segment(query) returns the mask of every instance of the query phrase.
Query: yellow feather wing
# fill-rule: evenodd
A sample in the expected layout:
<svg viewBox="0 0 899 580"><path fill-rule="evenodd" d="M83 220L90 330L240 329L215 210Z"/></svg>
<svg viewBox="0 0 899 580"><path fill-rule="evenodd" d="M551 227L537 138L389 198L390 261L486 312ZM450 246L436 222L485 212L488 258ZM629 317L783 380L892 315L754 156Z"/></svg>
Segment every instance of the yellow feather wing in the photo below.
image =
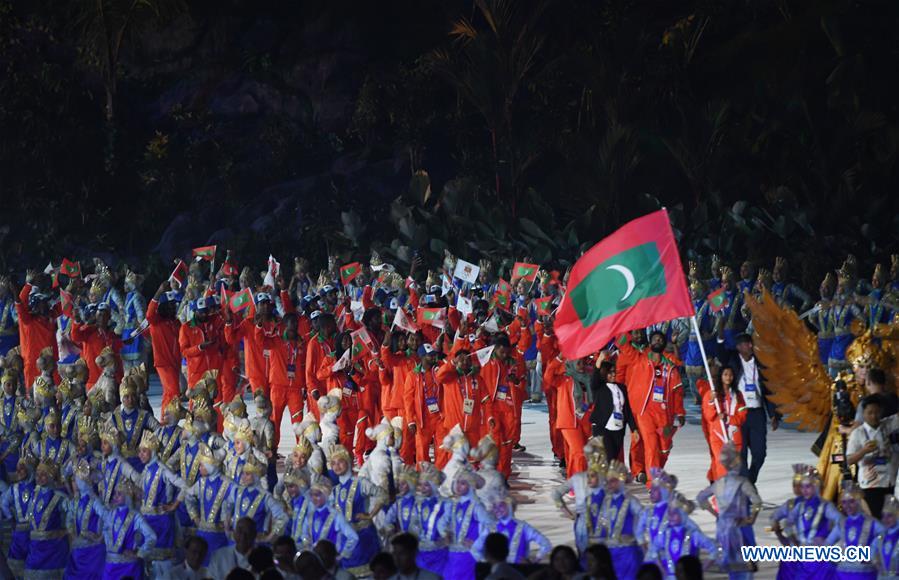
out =
<svg viewBox="0 0 899 580"><path fill-rule="evenodd" d="M810 331L794 311L779 306L767 290L763 290L763 295L760 300L748 293L745 300L752 314L754 333L753 339L756 356L766 368L764 372L766 386L770 392L769 398L788 421L797 423L799 429L806 431L822 431L831 411L831 380L820 360L816 334Z"/></svg>

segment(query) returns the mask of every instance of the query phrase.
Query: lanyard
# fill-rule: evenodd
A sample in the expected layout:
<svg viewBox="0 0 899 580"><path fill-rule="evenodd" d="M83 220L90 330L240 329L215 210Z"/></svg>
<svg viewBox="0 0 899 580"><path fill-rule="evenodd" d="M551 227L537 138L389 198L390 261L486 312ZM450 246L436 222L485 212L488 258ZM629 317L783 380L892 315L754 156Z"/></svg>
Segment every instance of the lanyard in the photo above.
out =
<svg viewBox="0 0 899 580"><path fill-rule="evenodd" d="M607 383L607 386L611 392L613 400L613 409L618 412L623 412L623 395L620 389L617 384L611 383Z"/></svg>

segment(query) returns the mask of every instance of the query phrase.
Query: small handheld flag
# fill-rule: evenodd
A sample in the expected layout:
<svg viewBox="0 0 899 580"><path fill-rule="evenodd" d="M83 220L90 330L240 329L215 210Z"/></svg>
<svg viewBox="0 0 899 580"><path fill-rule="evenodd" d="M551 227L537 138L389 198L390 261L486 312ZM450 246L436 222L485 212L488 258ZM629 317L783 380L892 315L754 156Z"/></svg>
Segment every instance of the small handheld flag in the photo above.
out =
<svg viewBox="0 0 899 580"><path fill-rule="evenodd" d="M711 312L716 313L726 308L729 304L729 298L722 287L708 295L707 299Z"/></svg>
<svg viewBox="0 0 899 580"><path fill-rule="evenodd" d="M249 307L254 304L252 293L249 288L244 288L244 289L232 295L229 301L229 306L232 312L237 313Z"/></svg>
<svg viewBox="0 0 899 580"><path fill-rule="evenodd" d="M81 272L80 263L71 261L66 258L64 258L60 267L60 272L71 278L77 277L81 277Z"/></svg>
<svg viewBox="0 0 899 580"><path fill-rule="evenodd" d="M176 282L178 285L178 287L183 287L187 276L188 270L186 265L182 260L178 260L175 268L169 278L169 282Z"/></svg>
<svg viewBox="0 0 899 580"><path fill-rule="evenodd" d="M489 361L495 348L495 344L478 350L474 353L477 362L480 367L484 367Z"/></svg>
<svg viewBox="0 0 899 580"><path fill-rule="evenodd" d="M534 304L536 305L538 315L550 315L552 311L552 303L553 297L547 296L548 297L539 298L534 300Z"/></svg>
<svg viewBox="0 0 899 580"><path fill-rule="evenodd" d="M411 321L403 308L398 308L396 312L392 326L397 327L407 332L413 333L418 331L417 326Z"/></svg>
<svg viewBox="0 0 899 580"><path fill-rule="evenodd" d="M341 283L345 285L349 284L353 280L361 274L362 268L360 262L352 262L352 263L342 266L339 271Z"/></svg>
<svg viewBox="0 0 899 580"><path fill-rule="evenodd" d="M458 259L453 274L453 278L457 278L465 282L471 284L475 283L479 274L480 268L479 266L463 260Z"/></svg>
<svg viewBox="0 0 899 580"><path fill-rule="evenodd" d="M419 325L430 325L437 328L444 329L446 317L444 308L421 308L418 310L417 321Z"/></svg>
<svg viewBox="0 0 899 580"><path fill-rule="evenodd" d="M539 268L538 264L533 264L517 262L513 266L511 276L511 280L523 279L529 282L533 282L536 279Z"/></svg>
<svg viewBox="0 0 899 580"><path fill-rule="evenodd" d="M366 352L370 354L374 354L374 342L366 328L363 327L351 333L352 341L352 356L357 357Z"/></svg>
<svg viewBox="0 0 899 580"><path fill-rule="evenodd" d="M192 249L192 256L199 261L200 260L210 261L214 260L216 249L216 245L210 246L205 246Z"/></svg>

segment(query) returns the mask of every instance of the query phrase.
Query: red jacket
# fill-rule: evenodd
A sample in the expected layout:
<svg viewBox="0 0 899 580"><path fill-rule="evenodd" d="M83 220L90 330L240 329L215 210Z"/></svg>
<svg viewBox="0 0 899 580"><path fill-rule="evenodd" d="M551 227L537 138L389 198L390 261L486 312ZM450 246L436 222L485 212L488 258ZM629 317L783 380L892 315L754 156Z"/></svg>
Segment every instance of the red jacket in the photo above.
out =
<svg viewBox="0 0 899 580"><path fill-rule="evenodd" d="M556 356L548 365L545 377L549 378L549 388L556 390L556 414L555 427L559 429L579 429L581 421L584 416L589 416L589 409L584 408L587 399L575 400L573 379L565 374L565 363Z"/></svg>
<svg viewBox="0 0 899 580"><path fill-rule="evenodd" d="M182 358L179 345L179 334L181 323L177 318L164 319L158 315L159 302L154 299L149 302L146 315L149 325L149 331L153 350L154 366L158 368L165 367L180 368Z"/></svg>
<svg viewBox="0 0 899 580"><path fill-rule="evenodd" d="M426 371L419 364L407 375L404 391L404 417L407 424L414 424L420 427L444 422L444 399L442 386L437 378L437 367L435 366ZM428 409L431 399L437 406L437 411L433 413Z"/></svg>
<svg viewBox="0 0 899 580"><path fill-rule="evenodd" d="M19 295L19 300L16 304L16 311L18 316L21 351L25 368L33 371L31 375L37 375L36 362L40 352L47 347L52 347L54 355L54 360L58 360L58 346L56 338L56 318L61 314L58 303L51 308L49 317L34 316L28 308L28 297L32 288L31 284L25 283Z"/></svg>
<svg viewBox="0 0 899 580"><path fill-rule="evenodd" d="M472 444L476 444L479 438L480 428L492 415L492 407L490 396L483 387L478 372L462 376L451 361L446 361L437 372L437 378L443 386L444 418L444 425L447 430L451 430L457 423L465 433L474 437L469 439ZM465 399L471 400L471 408L469 413L465 413L464 404Z"/></svg>
<svg viewBox="0 0 899 580"><path fill-rule="evenodd" d="M626 372L629 398L635 416L639 416L648 411L664 414L670 423L674 417L685 416L682 382L677 366L663 354L657 363L650 359L650 351L639 352L627 343L621 346L619 358L625 355L630 361ZM654 393L654 386L659 386L660 393Z"/></svg>
<svg viewBox="0 0 899 580"><path fill-rule="evenodd" d="M203 374L209 370L221 370L223 362L222 351L224 340L222 329L214 319L203 323L192 322L181 326L179 334L179 345L183 356L187 359L188 375L188 386L192 387L201 379ZM206 341L213 341L210 345L203 349L199 346Z"/></svg>
<svg viewBox="0 0 899 580"><path fill-rule="evenodd" d="M266 384L266 362L263 351L268 347L264 346L261 339L256 331L257 327L252 318L248 316L236 324L224 324L224 336L229 345L235 345L243 340L244 345L244 354L246 373L247 377L251 384L255 386ZM277 327L275 321L267 321L263 323L264 336L272 336L277 337Z"/></svg>
<svg viewBox="0 0 899 580"><path fill-rule="evenodd" d="M501 360L495 356L481 369L480 374L484 387L492 402L494 414L502 412L511 411L523 401L523 386L526 375L526 370L523 362L520 357L514 357L510 360ZM510 379L510 374L515 374L515 380ZM499 387L508 387L504 393Z"/></svg>
<svg viewBox="0 0 899 580"><path fill-rule="evenodd" d="M81 343L82 355L88 366L89 374L87 384L92 386L98 380L102 373L102 369L97 365L95 359L106 346L110 347L117 357L116 381L121 380L123 374L119 355L123 345L122 339L111 330L102 330L94 325L83 325L73 324L71 330L71 341Z"/></svg>
<svg viewBox="0 0 899 580"><path fill-rule="evenodd" d="M271 386L288 387L303 389L306 385L306 375L305 371L306 357L306 344L300 337L296 340L289 340L285 338L269 336L262 326L254 326L255 340L262 344L270 353L268 373L268 381Z"/></svg>
<svg viewBox="0 0 899 580"><path fill-rule="evenodd" d="M318 373L323 361L334 352L333 338L325 340L319 335L315 335L309 341L306 348L306 362L305 366L306 384L307 391L311 395L316 392L322 396L327 395L328 391L331 387L323 378L319 378Z"/></svg>

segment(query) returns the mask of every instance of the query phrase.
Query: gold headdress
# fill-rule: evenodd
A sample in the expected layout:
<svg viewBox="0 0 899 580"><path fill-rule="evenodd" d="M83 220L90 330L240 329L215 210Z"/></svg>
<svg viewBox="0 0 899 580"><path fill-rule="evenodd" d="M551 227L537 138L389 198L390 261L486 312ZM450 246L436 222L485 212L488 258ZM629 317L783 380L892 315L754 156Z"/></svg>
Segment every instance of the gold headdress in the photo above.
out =
<svg viewBox="0 0 899 580"><path fill-rule="evenodd" d="M90 481L91 475L91 469L90 462L83 458L78 461L74 469L74 474L76 478L85 481Z"/></svg>
<svg viewBox="0 0 899 580"><path fill-rule="evenodd" d="M51 408L45 416L43 422L45 428L52 424L56 425L60 425L60 416L55 408Z"/></svg>
<svg viewBox="0 0 899 580"><path fill-rule="evenodd" d="M99 430L99 434L101 441L106 441L113 445L120 445L121 441L121 434L111 422L107 422L102 425Z"/></svg>
<svg viewBox="0 0 899 580"><path fill-rule="evenodd" d="M805 466L805 469L802 471L801 476L800 483L807 484L812 484L820 487L821 482L821 478L818 470L813 467L809 466Z"/></svg>
<svg viewBox="0 0 899 580"><path fill-rule="evenodd" d="M40 410L32 404L22 404L18 406L16 413L16 418L20 427L29 429L36 423L40 416Z"/></svg>
<svg viewBox="0 0 899 580"><path fill-rule="evenodd" d="M302 488L309 488L309 477L307 473L302 470L294 469L285 473L282 478L283 485L296 485Z"/></svg>
<svg viewBox="0 0 899 580"><path fill-rule="evenodd" d="M460 481L466 481L473 489L479 489L483 487L486 481L479 475L478 475L470 465L463 465L455 474L453 478L453 483Z"/></svg>
<svg viewBox="0 0 899 580"><path fill-rule="evenodd" d="M720 462L729 472L734 471L739 469L741 464L741 458L740 453L732 441L728 441L722 448L720 452Z"/></svg>
<svg viewBox="0 0 899 580"><path fill-rule="evenodd" d="M11 383L18 384L18 373L14 369L8 368L3 371L2 379L0 377L0 383Z"/></svg>
<svg viewBox="0 0 899 580"><path fill-rule="evenodd" d="M691 292L696 292L703 293L705 289L705 285L703 281L697 278L691 278L690 279L689 288Z"/></svg>
<svg viewBox="0 0 899 580"><path fill-rule="evenodd" d="M213 411L208 405L205 399L200 399L195 402L192 412L192 416L194 420L202 421L210 425L213 417Z"/></svg>
<svg viewBox="0 0 899 580"><path fill-rule="evenodd" d="M240 393L236 393L229 405L229 410L230 414L236 417L243 418L247 418L247 408Z"/></svg>
<svg viewBox="0 0 899 580"><path fill-rule="evenodd" d="M446 480L446 474L440 470L432 463L423 461L419 463L419 480L427 482L436 487L440 486Z"/></svg>
<svg viewBox="0 0 899 580"><path fill-rule="evenodd" d="M481 439L477 446L471 450L469 455L472 461L478 461L482 462L491 460L492 459L496 460L499 456L499 450L491 434L488 434L481 438Z"/></svg>
<svg viewBox="0 0 899 580"><path fill-rule="evenodd" d="M197 460L203 463L218 465L220 462L210 447L204 444L200 444L197 453Z"/></svg>
<svg viewBox="0 0 899 580"><path fill-rule="evenodd" d="M889 495L886 499L883 506L882 511L883 514L891 514L895 516L899 516L899 499L894 495Z"/></svg>
<svg viewBox="0 0 899 580"><path fill-rule="evenodd" d="M604 443L601 437L593 437L585 443L584 452L588 465L588 471L593 471L597 473L604 473L608 467L607 463L608 461Z"/></svg>
<svg viewBox="0 0 899 580"><path fill-rule="evenodd" d="M673 492L677 486L678 482L678 478L674 475L670 474L659 468L651 468L652 486L662 487L666 489L670 492Z"/></svg>
<svg viewBox="0 0 899 580"><path fill-rule="evenodd" d="M899 254L891 254L891 262L890 277L894 280L899 279Z"/></svg>
<svg viewBox="0 0 899 580"><path fill-rule="evenodd" d="M233 438L235 441L239 440L251 445L254 440L254 434L251 426L248 420L244 419L234 423Z"/></svg>
<svg viewBox="0 0 899 580"><path fill-rule="evenodd" d="M42 376L38 376L35 380L34 389L35 396L45 399L52 399L54 396L54 386Z"/></svg>
<svg viewBox="0 0 899 580"><path fill-rule="evenodd" d="M839 282L844 283L852 283L856 279L858 268L857 261L854 255L849 254L839 270L838 275Z"/></svg>
<svg viewBox="0 0 899 580"><path fill-rule="evenodd" d="M419 473L412 465L401 465L397 476L397 480L406 482L409 486L414 488L418 481L419 477Z"/></svg>
<svg viewBox="0 0 899 580"><path fill-rule="evenodd" d="M313 449L312 445L309 440L304 437L300 437L297 442L293 450L293 452L307 459L312 455Z"/></svg>
<svg viewBox="0 0 899 580"><path fill-rule="evenodd" d="M88 296L91 303L96 303L104 296L109 286L105 283L101 276L95 277L88 292Z"/></svg>
<svg viewBox="0 0 899 580"><path fill-rule="evenodd" d="M850 481L845 481L841 483L842 487L840 495L840 499L854 499L858 501L862 501L864 497L863 492L856 482Z"/></svg>
<svg viewBox="0 0 899 580"><path fill-rule="evenodd" d="M437 273L429 270L428 273L425 284L427 290L429 290L432 286L436 285L440 285L440 281L439 277Z"/></svg>
<svg viewBox="0 0 899 580"><path fill-rule="evenodd" d="M254 394L254 402L258 413L262 409L267 409L269 410L273 407L269 398L262 389L257 389ZM267 414L266 412L261 414Z"/></svg>
<svg viewBox="0 0 899 580"><path fill-rule="evenodd" d="M671 496L668 500L668 505L669 509L676 509L681 510L688 515L692 513L696 507L695 503L685 497L685 496L678 492L673 492Z"/></svg>
<svg viewBox="0 0 899 580"><path fill-rule="evenodd" d="M350 465L352 465L352 458L350 453L344 445L336 444L332 444L327 455L329 464L333 465L333 462L342 459L346 461Z"/></svg>
<svg viewBox="0 0 899 580"><path fill-rule="evenodd" d="M609 464L606 473L607 479L617 479L626 482L628 478L629 472L625 464L614 458Z"/></svg>
<svg viewBox="0 0 899 580"><path fill-rule="evenodd" d="M766 269L760 268L758 272L757 281L758 286L767 290L771 289L773 284L773 280L772 273Z"/></svg>
<svg viewBox="0 0 899 580"><path fill-rule="evenodd" d="M137 396L137 389L135 384L134 379L129 376L122 379L120 384L119 391L119 395L120 399L124 399L124 397L129 395L133 396Z"/></svg>
<svg viewBox="0 0 899 580"><path fill-rule="evenodd" d="M378 252L374 250L372 250L370 261L370 267L380 266L383 262L382 258Z"/></svg>
<svg viewBox="0 0 899 580"><path fill-rule="evenodd" d="M140 448L145 448L154 451L158 450L160 443L158 438L153 432L149 430L145 430L142 435L139 445Z"/></svg>
<svg viewBox="0 0 899 580"><path fill-rule="evenodd" d="M718 276L721 278L725 277L722 271L723 266L722 266L720 258L716 253L711 256L711 273L713 277Z"/></svg>
<svg viewBox="0 0 899 580"><path fill-rule="evenodd" d="M89 376L89 368L86 361L80 356L70 367L70 372L73 380L85 383Z"/></svg>
<svg viewBox="0 0 899 580"><path fill-rule="evenodd" d="M77 423L78 435L78 439L89 443L97 434L97 427L93 418L89 416L80 416Z"/></svg>
<svg viewBox="0 0 899 580"><path fill-rule="evenodd" d="M49 477L51 481L55 482L58 478L59 472L57 464L53 461L49 459L41 460L35 471L39 474L43 473Z"/></svg>
<svg viewBox="0 0 899 580"><path fill-rule="evenodd" d="M735 282L735 275L732 269L728 266L720 266L720 278L724 283L724 281Z"/></svg>
<svg viewBox="0 0 899 580"><path fill-rule="evenodd" d="M72 397L72 391L71 384L68 378L62 378L57 388L57 393L61 395L64 401L69 401Z"/></svg>
<svg viewBox="0 0 899 580"><path fill-rule="evenodd" d="M333 488L333 485L330 480L326 477L319 477L315 482L311 484L310 489L312 491L318 491L326 495L330 495Z"/></svg>
<svg viewBox="0 0 899 580"><path fill-rule="evenodd" d="M780 275L785 277L788 265L786 259L779 256L775 258L775 263L773 269L773 273Z"/></svg>
<svg viewBox="0 0 899 580"><path fill-rule="evenodd" d="M171 413L177 421L183 417L184 410L182 406L179 398L173 397L167 404L164 410L164 414Z"/></svg>
<svg viewBox="0 0 899 580"><path fill-rule="evenodd" d="M846 360L854 366L884 368L889 368L889 354L882 349L875 339L874 335L870 330L864 332L855 338L846 350Z"/></svg>
<svg viewBox="0 0 899 580"><path fill-rule="evenodd" d="M701 276L700 277L699 264L695 261L688 261L688 277L692 280L698 280Z"/></svg>
<svg viewBox="0 0 899 580"><path fill-rule="evenodd" d="M872 275L872 286L875 288L881 288L885 282L884 274L882 266L879 262L875 267L874 271Z"/></svg>
<svg viewBox="0 0 899 580"><path fill-rule="evenodd" d="M258 477L263 476L266 472L267 466L263 465L253 454L250 454L247 460L242 467L242 473L248 473Z"/></svg>

